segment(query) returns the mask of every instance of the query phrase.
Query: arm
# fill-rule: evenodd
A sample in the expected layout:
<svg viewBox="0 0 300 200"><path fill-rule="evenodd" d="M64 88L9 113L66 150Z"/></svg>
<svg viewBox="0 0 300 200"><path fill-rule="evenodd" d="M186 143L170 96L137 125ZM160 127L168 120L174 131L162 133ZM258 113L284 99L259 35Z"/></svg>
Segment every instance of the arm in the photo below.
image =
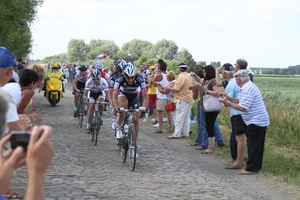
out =
<svg viewBox="0 0 300 200"><path fill-rule="evenodd" d="M219 77L219 74L221 67L217 67L219 68L216 68L215 72L215 76L216 84L218 87L222 87L223 86L221 81Z"/></svg>
<svg viewBox="0 0 300 200"><path fill-rule="evenodd" d="M156 88L158 84L159 83L156 83L162 80L162 75L161 74L157 74L154 78L153 84Z"/></svg>
<svg viewBox="0 0 300 200"><path fill-rule="evenodd" d="M25 112L25 110L28 105L34 94L34 91L32 90L27 90L23 91L22 95L19 101L17 108L17 113L20 114L24 114Z"/></svg>
<svg viewBox="0 0 300 200"><path fill-rule="evenodd" d="M77 85L78 79L76 77L73 82L73 89L77 90Z"/></svg>
<svg viewBox="0 0 300 200"><path fill-rule="evenodd" d="M119 105L118 99L119 91L118 90L114 90L113 93L113 99L114 105L116 110L118 110L120 106Z"/></svg>
<svg viewBox="0 0 300 200"><path fill-rule="evenodd" d="M217 85L213 86L213 89L212 87L213 90L208 90L208 85L205 85L204 87L204 91L208 94L215 96L219 96L220 89L219 88Z"/></svg>
<svg viewBox="0 0 300 200"><path fill-rule="evenodd" d="M28 176L28 181L26 193L26 199L33 199L40 200L44 199L44 189L45 177L46 171L49 165L55 154L55 152L50 141L50 137L52 133L52 128L48 126L43 126L39 127L34 127L32 131L27 151L27 157L26 157Z"/></svg>
<svg viewBox="0 0 300 200"><path fill-rule="evenodd" d="M108 98L111 104L112 102L113 104L113 88L109 88L108 93Z"/></svg>

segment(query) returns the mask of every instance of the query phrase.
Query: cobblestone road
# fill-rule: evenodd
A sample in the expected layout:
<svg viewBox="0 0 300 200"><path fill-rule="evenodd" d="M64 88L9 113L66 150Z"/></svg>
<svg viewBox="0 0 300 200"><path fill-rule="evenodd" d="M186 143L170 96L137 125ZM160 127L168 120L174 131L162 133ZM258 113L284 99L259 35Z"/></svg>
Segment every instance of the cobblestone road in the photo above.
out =
<svg viewBox="0 0 300 200"><path fill-rule="evenodd" d="M165 134L154 134L151 126L142 124L138 144L138 152L139 156L135 171L130 171L128 162L122 163L111 127L111 114L108 112L104 114L104 127L100 131L100 135L97 146L92 145L90 135L84 134L85 128L78 128L76 119L72 117L73 107L73 98L69 89L62 101L55 107L51 107L42 94L37 94L36 100L38 105L37 112L43 116L45 124L53 126L54 133L51 139L56 151L56 155L46 175L45 195L46 199L57 199L61 200L70 199L224 199L237 199L241 200L256 199L295 199L287 191L256 176L238 176L236 171L226 171L224 167L226 163L208 155L203 155L196 151L182 140L168 140ZM26 179L26 169L17 170L14 179L13 190L20 193L25 193Z"/></svg>

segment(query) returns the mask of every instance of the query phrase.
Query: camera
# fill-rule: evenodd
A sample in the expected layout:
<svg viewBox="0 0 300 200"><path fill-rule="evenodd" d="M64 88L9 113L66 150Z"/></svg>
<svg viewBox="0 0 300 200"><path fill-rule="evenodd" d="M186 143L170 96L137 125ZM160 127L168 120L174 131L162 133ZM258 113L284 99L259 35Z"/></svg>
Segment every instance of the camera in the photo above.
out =
<svg viewBox="0 0 300 200"><path fill-rule="evenodd" d="M24 150L27 150L27 147L29 143L31 132L21 131L12 131L11 133L12 135L10 140L11 144L11 148L14 149L18 147L18 146L22 146Z"/></svg>

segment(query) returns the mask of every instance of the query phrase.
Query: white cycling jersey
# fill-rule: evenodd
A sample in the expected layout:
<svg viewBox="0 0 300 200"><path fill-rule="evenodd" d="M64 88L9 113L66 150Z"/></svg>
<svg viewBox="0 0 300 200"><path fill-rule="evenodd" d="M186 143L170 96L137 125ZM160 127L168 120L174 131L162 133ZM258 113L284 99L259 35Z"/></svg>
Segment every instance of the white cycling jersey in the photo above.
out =
<svg viewBox="0 0 300 200"><path fill-rule="evenodd" d="M86 83L86 85L85 89L90 91L94 93L99 93L103 91L108 90L108 85L107 81L103 78L101 78L100 83L97 85L94 83L93 78L89 78Z"/></svg>

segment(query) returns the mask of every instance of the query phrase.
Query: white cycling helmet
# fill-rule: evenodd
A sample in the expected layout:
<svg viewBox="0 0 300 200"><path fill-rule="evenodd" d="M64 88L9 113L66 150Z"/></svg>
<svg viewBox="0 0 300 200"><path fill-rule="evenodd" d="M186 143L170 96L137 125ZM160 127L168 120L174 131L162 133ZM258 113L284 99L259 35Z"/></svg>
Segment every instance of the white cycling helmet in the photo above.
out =
<svg viewBox="0 0 300 200"><path fill-rule="evenodd" d="M125 62L122 58L121 60L118 60L115 65L116 69L119 70L123 71L126 67L127 65L126 60Z"/></svg>
<svg viewBox="0 0 300 200"><path fill-rule="evenodd" d="M96 62L94 65L95 69L98 69L99 71L103 71L102 70L104 67L102 62Z"/></svg>
<svg viewBox="0 0 300 200"><path fill-rule="evenodd" d="M136 76L136 68L133 64L129 62L129 64L128 62L124 70L123 71L124 75L130 77L134 76L135 74Z"/></svg>
<svg viewBox="0 0 300 200"><path fill-rule="evenodd" d="M98 70L96 69L92 71L92 78L95 79L100 79L100 74Z"/></svg>

